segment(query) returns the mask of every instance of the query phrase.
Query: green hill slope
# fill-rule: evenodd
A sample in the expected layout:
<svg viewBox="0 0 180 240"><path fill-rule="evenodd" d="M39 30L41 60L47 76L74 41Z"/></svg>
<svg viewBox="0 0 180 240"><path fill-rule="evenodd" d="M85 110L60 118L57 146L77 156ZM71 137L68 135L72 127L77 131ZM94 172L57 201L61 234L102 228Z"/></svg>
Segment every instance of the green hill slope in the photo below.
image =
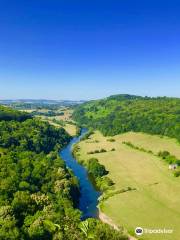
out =
<svg viewBox="0 0 180 240"><path fill-rule="evenodd" d="M74 112L73 117L79 124L97 129L98 129L105 135L114 135L125 132L130 131L140 132L144 132L152 134L158 134L176 138L180 141L180 98L174 98L160 97L156 98L142 97L130 95L115 95L105 99L87 102L77 107Z"/></svg>

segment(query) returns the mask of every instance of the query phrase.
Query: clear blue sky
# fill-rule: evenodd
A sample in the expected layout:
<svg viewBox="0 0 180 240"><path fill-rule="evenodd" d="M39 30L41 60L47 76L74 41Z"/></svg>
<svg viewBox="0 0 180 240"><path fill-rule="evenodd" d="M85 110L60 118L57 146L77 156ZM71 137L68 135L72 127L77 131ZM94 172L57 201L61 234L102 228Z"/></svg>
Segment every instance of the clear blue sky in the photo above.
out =
<svg viewBox="0 0 180 240"><path fill-rule="evenodd" d="M6 98L36 98L59 99L87 99L100 98L113 94L124 93L154 96L175 96L180 97L180 0L111 0L107 1L91 0L20 0L0 0L0 99Z"/></svg>

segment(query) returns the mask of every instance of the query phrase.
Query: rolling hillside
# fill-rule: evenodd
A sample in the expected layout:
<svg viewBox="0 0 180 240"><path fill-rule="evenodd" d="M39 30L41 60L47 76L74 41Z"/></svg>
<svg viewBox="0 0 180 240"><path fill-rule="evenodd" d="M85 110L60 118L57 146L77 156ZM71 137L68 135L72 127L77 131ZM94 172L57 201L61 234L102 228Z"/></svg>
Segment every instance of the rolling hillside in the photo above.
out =
<svg viewBox="0 0 180 240"><path fill-rule="evenodd" d="M172 98L162 97L156 98L142 97L130 95L115 95L105 99L87 102L77 107L74 112L73 117L79 124L97 129L101 131L105 135L111 135L111 136L129 131L142 132L153 134L165 135L171 137L178 139L180 141L180 98Z"/></svg>

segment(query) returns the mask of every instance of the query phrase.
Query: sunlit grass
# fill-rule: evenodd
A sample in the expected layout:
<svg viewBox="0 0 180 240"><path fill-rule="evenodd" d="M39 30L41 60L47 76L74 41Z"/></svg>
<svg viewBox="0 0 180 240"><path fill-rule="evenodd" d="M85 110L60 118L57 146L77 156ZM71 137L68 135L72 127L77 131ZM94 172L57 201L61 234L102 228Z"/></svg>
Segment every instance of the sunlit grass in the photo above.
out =
<svg viewBox="0 0 180 240"><path fill-rule="evenodd" d="M115 141L106 141L111 137L104 137L99 131L89 137L91 138L79 143L80 149L80 159L85 161L92 157L98 158L99 162L106 166L106 168L109 172L109 177L114 181L116 190L128 187L133 187L137 189L136 191L131 191L115 195L104 201L101 205L101 209L119 225L123 224L131 233L133 232L135 227L140 226L148 228L170 228L174 229L173 235L146 235L144 239L177 239L180 235L179 223L180 215L180 178L175 178L172 173L168 168L168 164L158 157L157 157L152 154L133 149L121 143L124 141L129 141L138 146L157 153L161 150L167 150L176 157L180 157L180 147L176 140L164 137L164 138L141 133L132 133L132 132L112 137ZM88 152L101 149L104 148L108 152L93 154L87 154ZM116 151L110 151L113 147Z"/></svg>

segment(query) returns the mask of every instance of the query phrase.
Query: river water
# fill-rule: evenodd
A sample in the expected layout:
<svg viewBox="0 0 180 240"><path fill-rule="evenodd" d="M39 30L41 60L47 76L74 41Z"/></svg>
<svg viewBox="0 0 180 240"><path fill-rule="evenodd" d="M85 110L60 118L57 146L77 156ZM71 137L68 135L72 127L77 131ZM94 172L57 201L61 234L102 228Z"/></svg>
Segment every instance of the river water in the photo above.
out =
<svg viewBox="0 0 180 240"><path fill-rule="evenodd" d="M75 143L79 142L82 137L87 131L87 129L82 129L81 134L80 136L76 137L73 138L70 142L60 153L61 158L65 161L67 167L71 169L76 177L78 178L80 186L80 193L79 208L82 212L83 214L82 218L85 219L89 217L97 217L98 215L98 209L97 207L98 203L98 199L101 193L97 191L90 180L88 176L87 170L86 170L84 166L80 165L73 156L72 153L72 147Z"/></svg>

